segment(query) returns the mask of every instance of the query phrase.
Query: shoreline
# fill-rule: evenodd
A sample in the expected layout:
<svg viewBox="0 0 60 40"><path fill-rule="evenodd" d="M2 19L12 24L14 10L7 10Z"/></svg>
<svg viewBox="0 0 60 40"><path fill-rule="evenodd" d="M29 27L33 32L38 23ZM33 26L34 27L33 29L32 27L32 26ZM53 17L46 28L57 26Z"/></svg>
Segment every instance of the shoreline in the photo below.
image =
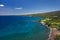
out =
<svg viewBox="0 0 60 40"><path fill-rule="evenodd" d="M52 32L52 28L50 28L50 32L48 38L48 40L51 40Z"/></svg>
<svg viewBox="0 0 60 40"><path fill-rule="evenodd" d="M49 36L48 34L48 39L46 40L52 40L53 29L49 27L47 26L49 25L45 25L49 30L50 28Z"/></svg>
<svg viewBox="0 0 60 40"><path fill-rule="evenodd" d="M46 40L53 40L51 38L53 30L52 28L48 27L49 26L42 23L40 24L45 25L49 30L50 28L49 36L48 34L48 39Z"/></svg>

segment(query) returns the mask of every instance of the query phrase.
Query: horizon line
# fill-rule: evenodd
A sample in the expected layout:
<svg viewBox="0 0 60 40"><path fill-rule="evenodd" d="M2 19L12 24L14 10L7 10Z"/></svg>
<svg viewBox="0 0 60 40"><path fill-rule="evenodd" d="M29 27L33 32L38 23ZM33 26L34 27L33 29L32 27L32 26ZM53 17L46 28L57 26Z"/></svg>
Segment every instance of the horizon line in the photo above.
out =
<svg viewBox="0 0 60 40"><path fill-rule="evenodd" d="M45 12L38 12L28 13L16 14L0 14L0 16L10 16L21 15L19 16L24 15L36 14L48 13L52 12L56 12L60 11L60 10L55 11L57 10L53 11Z"/></svg>

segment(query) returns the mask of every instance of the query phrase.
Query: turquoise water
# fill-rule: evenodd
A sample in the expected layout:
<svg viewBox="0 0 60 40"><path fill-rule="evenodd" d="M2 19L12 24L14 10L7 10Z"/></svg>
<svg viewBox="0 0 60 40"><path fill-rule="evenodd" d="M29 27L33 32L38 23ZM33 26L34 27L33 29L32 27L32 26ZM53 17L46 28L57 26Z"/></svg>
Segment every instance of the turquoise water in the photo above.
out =
<svg viewBox="0 0 60 40"><path fill-rule="evenodd" d="M22 16L0 16L0 40L47 40L48 38L49 33L49 29L45 26L38 22L36 21L43 19L40 17L36 17Z"/></svg>

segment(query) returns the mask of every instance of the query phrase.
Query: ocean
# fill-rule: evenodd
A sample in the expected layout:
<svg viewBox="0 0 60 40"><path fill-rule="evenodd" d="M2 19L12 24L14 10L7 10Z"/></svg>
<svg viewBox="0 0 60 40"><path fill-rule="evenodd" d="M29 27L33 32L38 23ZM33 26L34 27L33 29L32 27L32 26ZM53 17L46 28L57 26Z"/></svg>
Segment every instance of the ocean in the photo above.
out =
<svg viewBox="0 0 60 40"><path fill-rule="evenodd" d="M43 19L41 17L37 17L25 16L0 16L0 40L47 40L49 35L50 30L45 26L38 22L38 20L39 20Z"/></svg>

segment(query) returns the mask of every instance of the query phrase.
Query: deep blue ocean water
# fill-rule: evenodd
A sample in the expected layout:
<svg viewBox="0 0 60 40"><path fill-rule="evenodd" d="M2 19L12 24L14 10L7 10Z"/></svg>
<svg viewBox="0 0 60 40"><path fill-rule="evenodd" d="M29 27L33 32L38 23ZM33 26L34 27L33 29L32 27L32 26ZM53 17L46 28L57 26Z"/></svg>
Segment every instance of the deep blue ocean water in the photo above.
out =
<svg viewBox="0 0 60 40"><path fill-rule="evenodd" d="M37 17L23 16L0 16L0 40L47 40L48 38L49 32L50 30L45 26L38 22L36 21L43 19L41 17Z"/></svg>

